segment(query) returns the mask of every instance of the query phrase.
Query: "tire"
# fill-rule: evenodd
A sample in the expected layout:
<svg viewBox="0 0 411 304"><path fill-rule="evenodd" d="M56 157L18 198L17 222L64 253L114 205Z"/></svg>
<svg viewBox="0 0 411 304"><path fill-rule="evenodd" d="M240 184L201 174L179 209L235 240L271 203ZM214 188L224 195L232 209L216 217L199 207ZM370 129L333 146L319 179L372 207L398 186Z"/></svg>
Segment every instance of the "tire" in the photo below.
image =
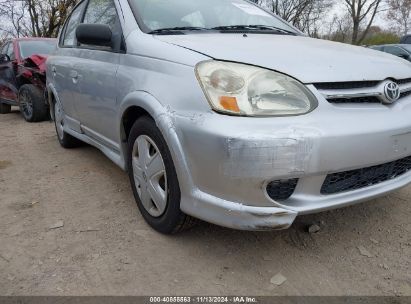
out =
<svg viewBox="0 0 411 304"><path fill-rule="evenodd" d="M135 122L131 130L128 142L128 154L127 159L128 171L131 185L136 202L141 213L146 222L154 229L159 232L165 234L172 234L177 233L192 227L195 223L195 219L183 213L180 209L180 204L181 196L179 184L176 172L169 149L160 131L153 120L148 117L142 117ZM163 196L159 195L151 195L149 191L163 194ZM153 203L161 200L163 204Z"/></svg>
<svg viewBox="0 0 411 304"><path fill-rule="evenodd" d="M44 96L41 91L35 86L30 84L26 84L21 87L19 91L19 103L20 111L24 119L28 122L38 122L42 121L47 120L48 107L47 106L44 99Z"/></svg>
<svg viewBox="0 0 411 304"><path fill-rule="evenodd" d="M0 101L0 114L7 114L11 112L11 105L2 103Z"/></svg>
<svg viewBox="0 0 411 304"><path fill-rule="evenodd" d="M61 146L66 149L70 149L78 147L82 145L83 143L78 139L65 132L63 128L64 126L64 120L62 107L60 103L61 102L55 102L53 107L54 111L54 123L58 140Z"/></svg>

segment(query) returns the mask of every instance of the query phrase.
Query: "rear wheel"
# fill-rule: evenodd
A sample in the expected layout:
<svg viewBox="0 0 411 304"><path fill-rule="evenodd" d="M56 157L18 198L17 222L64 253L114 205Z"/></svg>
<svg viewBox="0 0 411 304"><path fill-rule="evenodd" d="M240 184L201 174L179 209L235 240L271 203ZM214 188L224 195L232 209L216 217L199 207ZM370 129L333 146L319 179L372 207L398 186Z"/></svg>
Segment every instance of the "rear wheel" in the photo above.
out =
<svg viewBox="0 0 411 304"><path fill-rule="evenodd" d="M2 103L0 103L0 114L7 114L11 112L11 105Z"/></svg>
<svg viewBox="0 0 411 304"><path fill-rule="evenodd" d="M180 210L180 201L181 197L179 185L174 165L169 150L161 133L152 119L148 117L142 117L136 121L131 130L129 138L128 149L128 160L129 176L133 192L139 209L147 223L156 230L165 234L170 234L180 232L194 225L195 220Z"/></svg>
<svg viewBox="0 0 411 304"><path fill-rule="evenodd" d="M63 110L60 102L55 102L54 105L54 120L57 137L61 146L67 149L74 148L79 146L82 145L82 142L64 131L64 119Z"/></svg>
<svg viewBox="0 0 411 304"><path fill-rule="evenodd" d="M45 102L44 97L41 91L33 85L27 84L21 87L19 91L19 102L20 110L24 118L28 122L37 122L46 120L47 116L48 108Z"/></svg>

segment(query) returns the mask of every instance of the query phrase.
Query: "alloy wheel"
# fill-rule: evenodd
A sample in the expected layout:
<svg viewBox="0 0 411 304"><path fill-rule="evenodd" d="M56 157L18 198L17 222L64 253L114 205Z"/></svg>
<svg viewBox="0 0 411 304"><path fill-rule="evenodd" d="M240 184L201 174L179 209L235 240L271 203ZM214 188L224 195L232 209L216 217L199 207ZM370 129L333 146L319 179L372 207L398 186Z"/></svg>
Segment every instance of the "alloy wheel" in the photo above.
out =
<svg viewBox="0 0 411 304"><path fill-rule="evenodd" d="M19 101L20 105L22 111L24 116L28 119L33 116L33 104L32 100L30 96L27 92L23 90L20 95Z"/></svg>

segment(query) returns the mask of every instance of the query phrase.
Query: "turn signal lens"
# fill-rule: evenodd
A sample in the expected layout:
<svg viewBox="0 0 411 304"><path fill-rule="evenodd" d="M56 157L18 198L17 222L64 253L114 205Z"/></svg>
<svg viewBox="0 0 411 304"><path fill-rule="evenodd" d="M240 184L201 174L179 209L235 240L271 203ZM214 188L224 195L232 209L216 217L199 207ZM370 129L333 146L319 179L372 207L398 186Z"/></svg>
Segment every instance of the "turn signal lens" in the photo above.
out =
<svg viewBox="0 0 411 304"><path fill-rule="evenodd" d="M237 103L237 99L235 97L223 96L221 97L220 98L220 105L226 110L234 112L240 113L240 109Z"/></svg>

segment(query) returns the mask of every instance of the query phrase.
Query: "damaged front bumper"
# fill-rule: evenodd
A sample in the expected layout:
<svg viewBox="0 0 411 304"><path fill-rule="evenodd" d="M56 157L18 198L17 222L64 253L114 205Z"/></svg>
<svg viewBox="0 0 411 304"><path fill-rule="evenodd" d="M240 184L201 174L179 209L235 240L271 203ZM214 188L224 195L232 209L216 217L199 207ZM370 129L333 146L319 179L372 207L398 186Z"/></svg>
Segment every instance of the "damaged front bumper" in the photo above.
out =
<svg viewBox="0 0 411 304"><path fill-rule="evenodd" d="M321 188L328 174L369 167L394 161L411 155L411 98L405 98L396 104L387 106L381 104L336 106L325 102L315 111L306 115L295 117L261 118L233 117L212 113L200 114L184 113L174 114L171 123L176 136L166 138L174 156L182 194L181 209L188 214L212 223L236 229L255 230L286 229L290 226L298 215L323 211L350 205L377 197L405 186L411 183L411 171L392 179L351 191L325 195L321 193ZM299 179L297 185L291 196L284 200L274 200L267 193L267 184L273 180Z"/></svg>
<svg viewBox="0 0 411 304"><path fill-rule="evenodd" d="M181 206L182 210L186 213L211 223L222 226L239 230L255 230L257 231L286 229L290 227L298 214L297 212L277 207L261 207L246 205L234 202L227 201L203 192L199 190L195 190L190 193L189 197L185 196L182 197Z"/></svg>

